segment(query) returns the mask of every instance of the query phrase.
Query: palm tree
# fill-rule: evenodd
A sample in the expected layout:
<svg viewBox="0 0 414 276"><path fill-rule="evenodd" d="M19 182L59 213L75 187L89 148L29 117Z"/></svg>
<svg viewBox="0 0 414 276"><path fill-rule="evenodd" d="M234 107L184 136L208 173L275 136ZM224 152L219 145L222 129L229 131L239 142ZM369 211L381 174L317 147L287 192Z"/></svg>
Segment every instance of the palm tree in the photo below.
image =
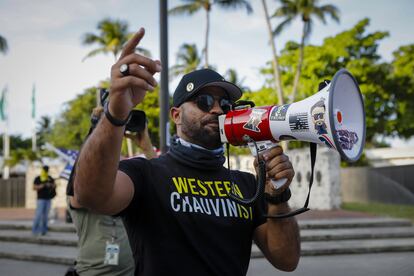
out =
<svg viewBox="0 0 414 276"><path fill-rule="evenodd" d="M174 77L184 74L186 74L190 72L200 68L201 61L201 57L198 53L198 50L196 45L194 44L190 44L184 43L180 48L177 54L177 64L172 67L171 70L171 76Z"/></svg>
<svg viewBox="0 0 414 276"><path fill-rule="evenodd" d="M89 52L83 60L101 53L112 53L116 62L119 54L121 53L123 46L134 34L128 31L128 23L124 21L120 20L114 20L107 17L98 23L97 28L99 30L99 34L89 33L84 34L82 41L83 45L92 45L97 44L98 48ZM141 47L137 47L136 50L142 54L150 57L151 55L149 51ZM132 147L131 140L127 138L128 155L132 157ZM97 89L96 96L97 106L101 105L100 104L100 96L99 89Z"/></svg>
<svg viewBox="0 0 414 276"><path fill-rule="evenodd" d="M276 45L274 41L274 38L270 21L270 19L266 2L266 0L262 0L262 5L264 10L267 28L268 29L269 41L272 51L272 63L274 80L275 84L275 88L278 96L278 102L279 106L284 104L283 91L281 80L281 76L279 66L276 48Z"/></svg>
<svg viewBox="0 0 414 276"><path fill-rule="evenodd" d="M228 69L224 75L226 80L236 85L243 91L249 91L250 89L250 88L246 86L245 87L243 83L245 79L245 78L240 79L238 74L236 70L231 68L229 69Z"/></svg>
<svg viewBox="0 0 414 276"><path fill-rule="evenodd" d="M208 56L209 28L210 30L210 12L213 6L216 5L224 9L233 9L246 8L248 15L253 11L251 6L248 1L244 0L182 0L187 3L173 8L169 12L170 14L175 15L192 15L198 11L204 9L206 13L206 20L205 41L205 45L203 51L205 62L204 67L207 68L209 67Z"/></svg>
<svg viewBox="0 0 414 276"><path fill-rule="evenodd" d="M316 17L326 25L325 15L329 14L334 21L339 22L339 11L337 7L333 5L326 5L318 6L318 0L279 0L282 6L276 10L272 17L278 18L282 18L283 20L275 29L273 32L274 36L280 34L282 30L293 21L296 17L300 17L302 19L303 25L301 40L299 51L299 57L292 90L291 101L294 101L296 95L302 67L304 54L304 46L306 41L311 34L313 21L312 17Z"/></svg>
<svg viewBox="0 0 414 276"><path fill-rule="evenodd" d="M97 26L99 32L98 34L92 33L87 33L83 35L82 42L85 45L93 45L97 44L98 48L88 53L83 59L84 60L86 59L102 53L111 53L114 57L115 61L121 52L124 44L130 39L133 34L128 31L128 23L124 21L107 18L99 22ZM148 50L138 47L137 51L147 56L152 56Z"/></svg>
<svg viewBox="0 0 414 276"><path fill-rule="evenodd" d="M39 136L39 144L42 145L46 142L46 140L48 137L52 132L52 121L50 117L45 115L46 116L42 116L38 122L38 124L36 134L38 138Z"/></svg>
<svg viewBox="0 0 414 276"><path fill-rule="evenodd" d="M7 53L8 50L8 46L7 41L4 37L0 35L0 52L5 53L3 54Z"/></svg>

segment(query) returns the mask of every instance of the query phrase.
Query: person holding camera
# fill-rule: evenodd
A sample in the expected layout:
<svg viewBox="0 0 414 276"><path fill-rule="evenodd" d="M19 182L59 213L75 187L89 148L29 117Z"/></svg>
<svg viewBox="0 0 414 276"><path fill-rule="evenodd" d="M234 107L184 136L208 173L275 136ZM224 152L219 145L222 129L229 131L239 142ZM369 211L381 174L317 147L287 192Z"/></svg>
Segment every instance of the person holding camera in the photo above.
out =
<svg viewBox="0 0 414 276"><path fill-rule="evenodd" d="M228 196L231 192L242 198L249 198L255 193L256 181L252 174L235 170L226 169L223 165L225 159L219 132L218 116L224 113L242 94L240 89L212 70L204 69L192 72L184 76L175 90L170 114L177 128L177 138L172 141L169 151L158 158L149 160L138 158L119 161L119 157L124 129L133 107L144 100L147 91L152 91L157 84L153 75L161 70L160 62L135 53L135 49L144 35L144 30L140 29L125 46L119 59L111 68L110 100L105 104L104 111L105 115L85 144L80 154L74 184L76 199L83 205L97 212L122 217L127 231L136 266L135 275L246 275L249 263L253 239L273 266L283 271L293 271L298 264L300 253L299 229L295 218L265 219L264 214L276 215L290 211L288 203L290 193L288 189L281 191L275 190L269 180L286 178L288 187L294 175L292 166L281 147L276 147L265 153L266 166L268 203L261 197L252 205L239 204Z"/></svg>
<svg viewBox="0 0 414 276"><path fill-rule="evenodd" d="M134 275L135 266L127 235L123 224L121 218L96 213L84 207L74 198L73 187L73 177L77 171L73 169L67 187L67 200L68 210L75 226L78 238L78 257L77 255L75 266L70 268L66 274L67 276L78 275ZM129 129L133 132L125 133L125 137L133 140L142 151L145 157L149 159L156 157L149 135L144 112L140 112L136 120L132 123ZM95 107L91 116L91 127L88 136L92 133L100 119L103 111L103 107Z"/></svg>
<svg viewBox="0 0 414 276"><path fill-rule="evenodd" d="M48 230L48 217L51 205L51 201L56 195L56 186L55 181L48 173L50 168L46 165L44 165L41 170L40 175L35 178L33 185L33 190L37 191L37 199L36 210L32 228L33 235L37 236L41 235L43 236L47 234Z"/></svg>

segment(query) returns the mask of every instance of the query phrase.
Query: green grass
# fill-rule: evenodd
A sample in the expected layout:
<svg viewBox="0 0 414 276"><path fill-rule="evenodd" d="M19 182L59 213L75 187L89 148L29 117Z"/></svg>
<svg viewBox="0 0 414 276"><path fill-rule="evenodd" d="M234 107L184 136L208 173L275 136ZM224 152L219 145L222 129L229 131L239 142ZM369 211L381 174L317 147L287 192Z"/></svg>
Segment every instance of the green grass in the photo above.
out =
<svg viewBox="0 0 414 276"><path fill-rule="evenodd" d="M374 203L359 203L352 202L348 203L342 203L342 209L351 211L355 211L364 212L376 215L393 217L410 219L414 223L414 206L410 205L396 205L392 204Z"/></svg>

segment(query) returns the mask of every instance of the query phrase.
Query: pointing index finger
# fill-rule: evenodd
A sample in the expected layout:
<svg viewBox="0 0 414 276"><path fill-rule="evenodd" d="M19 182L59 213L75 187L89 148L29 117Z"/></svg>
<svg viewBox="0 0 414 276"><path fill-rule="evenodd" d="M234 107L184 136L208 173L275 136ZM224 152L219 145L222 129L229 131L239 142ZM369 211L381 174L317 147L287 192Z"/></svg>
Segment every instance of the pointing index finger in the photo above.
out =
<svg viewBox="0 0 414 276"><path fill-rule="evenodd" d="M121 59L126 56L130 54L135 53L135 50L140 41L143 37L145 33L145 29L144 28L140 28L138 32L135 33L132 37L127 43L124 47L121 54L119 59Z"/></svg>

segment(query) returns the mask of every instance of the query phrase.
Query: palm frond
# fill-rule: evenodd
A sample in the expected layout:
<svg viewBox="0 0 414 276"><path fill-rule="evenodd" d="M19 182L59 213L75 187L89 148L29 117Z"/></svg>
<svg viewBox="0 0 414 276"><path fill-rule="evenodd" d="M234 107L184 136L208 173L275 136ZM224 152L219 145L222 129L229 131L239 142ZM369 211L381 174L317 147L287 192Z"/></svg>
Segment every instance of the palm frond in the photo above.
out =
<svg viewBox="0 0 414 276"><path fill-rule="evenodd" d="M253 12L253 9L249 2L245 0L216 0L212 3L215 4L224 9L235 10L243 8L246 8L247 13L250 14Z"/></svg>
<svg viewBox="0 0 414 276"><path fill-rule="evenodd" d="M89 53L83 60L87 58L95 55L98 53L106 53L110 52L116 57L118 53L122 50L122 46L128 41L129 36L128 27L128 23L125 21L107 18L106 18L97 23L98 33L87 33L83 35L82 42L85 45L96 45L99 47L97 49Z"/></svg>
<svg viewBox="0 0 414 276"><path fill-rule="evenodd" d="M321 6L320 9L323 13L328 14L329 14L334 21L338 22L340 21L339 14L340 13L338 8L336 6L332 5L323 5L325 6Z"/></svg>
<svg viewBox="0 0 414 276"><path fill-rule="evenodd" d="M276 26L272 33L273 37L274 37L280 34L286 27L290 25L294 18L295 17L287 17L286 19Z"/></svg>
<svg viewBox="0 0 414 276"><path fill-rule="evenodd" d="M0 52L5 53L7 53L8 49L8 45L7 41L4 37L0 35Z"/></svg>
<svg viewBox="0 0 414 276"><path fill-rule="evenodd" d="M86 60L86 59L97 55L98 54L107 52L105 48L101 48L93 50L86 55L82 60L82 62Z"/></svg>
<svg viewBox="0 0 414 276"><path fill-rule="evenodd" d="M204 7L202 6L201 2L194 2L194 3L182 5L174 8L170 9L168 13L171 15L191 15L195 13Z"/></svg>

